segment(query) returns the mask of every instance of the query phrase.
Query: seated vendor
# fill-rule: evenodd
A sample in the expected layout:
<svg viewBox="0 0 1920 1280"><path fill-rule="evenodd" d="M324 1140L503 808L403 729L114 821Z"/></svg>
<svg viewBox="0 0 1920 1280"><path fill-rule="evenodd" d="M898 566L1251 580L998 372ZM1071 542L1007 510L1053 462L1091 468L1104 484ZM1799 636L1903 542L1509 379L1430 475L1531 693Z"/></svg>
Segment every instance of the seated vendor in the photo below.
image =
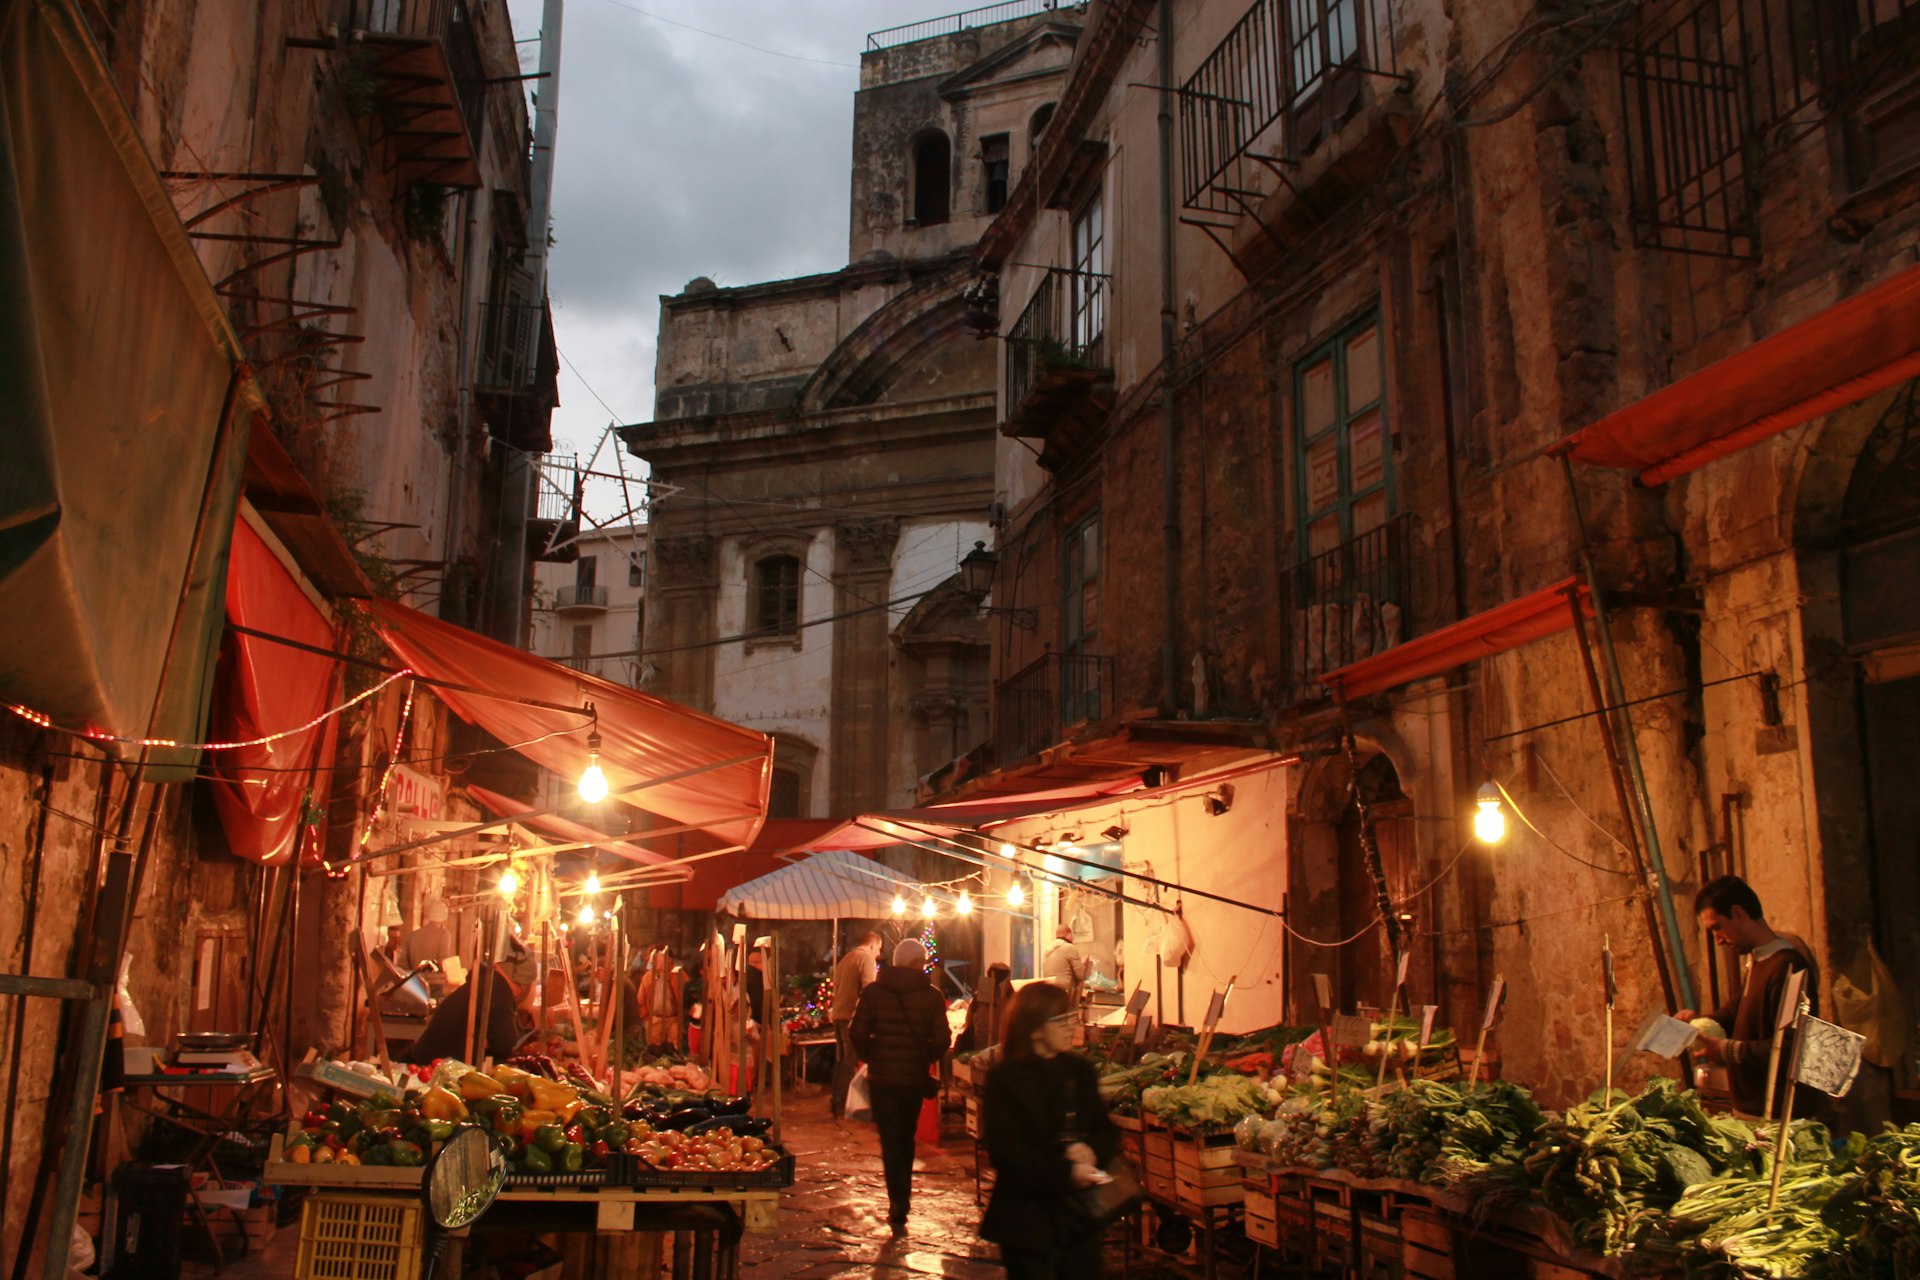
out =
<svg viewBox="0 0 1920 1280"><path fill-rule="evenodd" d="M484 1054L500 1060L510 1056L523 1035L515 1011L529 1002L536 986L537 968L534 956L522 945L514 941L506 955L493 965L483 965L475 980L491 975L493 984L482 1048ZM407 1049L400 1059L412 1063L426 1063L445 1057L464 1057L471 1001L477 985L472 979L440 1001L419 1037Z"/></svg>

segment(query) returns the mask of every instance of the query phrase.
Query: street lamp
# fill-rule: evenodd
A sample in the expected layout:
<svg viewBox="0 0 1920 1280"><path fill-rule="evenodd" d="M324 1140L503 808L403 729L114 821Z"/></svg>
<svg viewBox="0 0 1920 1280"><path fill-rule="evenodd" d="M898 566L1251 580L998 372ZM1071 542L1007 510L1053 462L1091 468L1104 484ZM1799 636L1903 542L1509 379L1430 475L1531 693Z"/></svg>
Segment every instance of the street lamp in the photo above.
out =
<svg viewBox="0 0 1920 1280"><path fill-rule="evenodd" d="M1507 824L1502 808L1500 791L1493 783L1489 782L1480 787L1477 797L1477 810L1473 818L1475 836L1483 843L1491 845L1500 842L1506 836Z"/></svg>
<svg viewBox="0 0 1920 1280"><path fill-rule="evenodd" d="M976 541L974 549L966 554L959 563L960 590L974 602L977 613L1005 616L1016 626L1029 631L1038 629L1038 611L1031 608L1007 608L984 605L984 599L991 592L999 560L997 553L987 549L984 541Z"/></svg>

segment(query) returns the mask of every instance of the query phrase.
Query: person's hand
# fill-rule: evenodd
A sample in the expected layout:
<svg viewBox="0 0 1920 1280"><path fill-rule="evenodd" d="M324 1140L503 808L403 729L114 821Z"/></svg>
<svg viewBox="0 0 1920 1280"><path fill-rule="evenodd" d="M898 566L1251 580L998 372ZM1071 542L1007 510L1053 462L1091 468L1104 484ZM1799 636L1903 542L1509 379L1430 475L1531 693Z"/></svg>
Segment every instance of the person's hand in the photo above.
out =
<svg viewBox="0 0 1920 1280"><path fill-rule="evenodd" d="M1091 1166L1097 1168L1098 1164L1096 1153L1084 1142L1074 1142L1067 1145L1065 1149L1065 1154L1070 1163L1079 1166Z"/></svg>
<svg viewBox="0 0 1920 1280"><path fill-rule="evenodd" d="M1709 1062L1721 1064L1726 1064L1728 1060L1726 1051L1727 1039L1702 1033L1696 1037L1694 1045L1699 1055Z"/></svg>
<svg viewBox="0 0 1920 1280"><path fill-rule="evenodd" d="M1107 1175L1095 1165L1090 1163L1074 1163L1071 1168L1072 1181L1075 1187L1082 1188L1093 1186L1107 1180Z"/></svg>
<svg viewBox="0 0 1920 1280"><path fill-rule="evenodd" d="M1697 1010L1689 1009L1681 1009L1673 1016L1682 1022L1690 1022L1700 1015Z"/></svg>

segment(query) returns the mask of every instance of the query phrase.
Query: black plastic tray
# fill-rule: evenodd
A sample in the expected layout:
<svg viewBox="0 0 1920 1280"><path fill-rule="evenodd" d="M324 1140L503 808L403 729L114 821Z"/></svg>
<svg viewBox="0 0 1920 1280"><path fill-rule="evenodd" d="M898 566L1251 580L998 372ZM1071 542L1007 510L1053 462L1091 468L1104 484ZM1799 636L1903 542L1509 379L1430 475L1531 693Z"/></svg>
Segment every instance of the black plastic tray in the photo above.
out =
<svg viewBox="0 0 1920 1280"><path fill-rule="evenodd" d="M657 1169L638 1156L617 1153L609 1157L606 1173L607 1184L639 1189L657 1188L664 1189L680 1188L705 1190L791 1187L795 1179L795 1157L790 1153L782 1151L778 1160L767 1168L756 1171L736 1171L716 1170L701 1172Z"/></svg>
<svg viewBox="0 0 1920 1280"><path fill-rule="evenodd" d="M573 1188L620 1184L612 1179L607 1169L584 1169L578 1172L538 1173L529 1173L509 1171L505 1184L506 1188Z"/></svg>

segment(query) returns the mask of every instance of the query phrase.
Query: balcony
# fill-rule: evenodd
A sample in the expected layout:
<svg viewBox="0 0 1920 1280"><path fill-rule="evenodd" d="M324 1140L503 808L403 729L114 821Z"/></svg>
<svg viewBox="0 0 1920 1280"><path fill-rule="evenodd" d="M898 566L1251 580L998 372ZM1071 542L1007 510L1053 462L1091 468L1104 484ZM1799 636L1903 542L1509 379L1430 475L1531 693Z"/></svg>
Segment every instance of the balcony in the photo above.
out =
<svg viewBox="0 0 1920 1280"><path fill-rule="evenodd" d="M474 371L474 394L495 438L511 446L529 452L543 452L551 448L551 413L558 402L557 385L558 358L547 304L514 301L484 305L481 309L480 342Z"/></svg>
<svg viewBox="0 0 1920 1280"><path fill-rule="evenodd" d="M608 587L595 585L567 585L556 588L552 612L559 616L597 614L605 612L608 606Z"/></svg>
<svg viewBox="0 0 1920 1280"><path fill-rule="evenodd" d="M1066 731L1076 725L1110 718L1114 713L1114 660L1108 655L1047 653L995 687L994 747L996 759L1003 765L1032 756L1062 741Z"/></svg>
<svg viewBox="0 0 1920 1280"><path fill-rule="evenodd" d="M1178 91L1183 204L1189 209L1232 215L1249 213L1275 184L1279 168L1312 151L1362 105L1370 79L1405 80L1398 70L1391 2L1383 0L1258 0Z"/></svg>
<svg viewBox="0 0 1920 1280"><path fill-rule="evenodd" d="M1285 702L1293 705L1326 697L1327 689L1316 680L1319 675L1397 645L1407 638L1411 613L1411 515L1402 515L1371 531L1284 570L1280 580L1286 653Z"/></svg>
<svg viewBox="0 0 1920 1280"><path fill-rule="evenodd" d="M466 0L352 0L349 23L360 49L346 76L349 93L379 122L402 177L407 181L470 189L483 186L478 160L485 115L486 73Z"/></svg>
<svg viewBox="0 0 1920 1280"><path fill-rule="evenodd" d="M919 41L957 34L962 31L1038 15L1056 10L1060 0L1006 0L1006 2L970 9L941 17L884 29L868 34L867 51L877 51Z"/></svg>
<svg viewBox="0 0 1920 1280"><path fill-rule="evenodd" d="M1104 274L1052 268L1043 277L1023 312L1006 335L1005 434L1044 439L1041 462L1050 466L1072 450L1103 421L1113 402L1113 377L1105 342L1104 323L1111 282Z"/></svg>

